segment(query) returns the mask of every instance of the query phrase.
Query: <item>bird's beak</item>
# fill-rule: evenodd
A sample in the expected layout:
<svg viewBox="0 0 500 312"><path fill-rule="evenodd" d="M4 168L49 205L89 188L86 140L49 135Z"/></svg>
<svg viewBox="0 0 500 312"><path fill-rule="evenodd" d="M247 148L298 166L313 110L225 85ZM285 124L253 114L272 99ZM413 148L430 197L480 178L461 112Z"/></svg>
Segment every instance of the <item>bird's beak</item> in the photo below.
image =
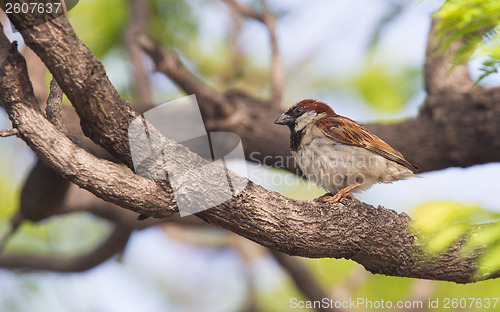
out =
<svg viewBox="0 0 500 312"><path fill-rule="evenodd" d="M286 125L292 122L292 118L288 114L284 113L278 117L274 122L274 124L285 125Z"/></svg>

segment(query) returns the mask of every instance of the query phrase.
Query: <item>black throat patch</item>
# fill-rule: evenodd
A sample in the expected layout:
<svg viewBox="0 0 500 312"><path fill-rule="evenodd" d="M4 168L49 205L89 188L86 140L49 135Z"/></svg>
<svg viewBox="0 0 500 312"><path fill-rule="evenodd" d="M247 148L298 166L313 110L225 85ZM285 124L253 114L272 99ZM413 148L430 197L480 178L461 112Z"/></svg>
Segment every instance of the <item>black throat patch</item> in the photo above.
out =
<svg viewBox="0 0 500 312"><path fill-rule="evenodd" d="M290 144L290 146L291 150L295 152L298 151L299 146L302 138L303 136L304 129L297 131L291 129Z"/></svg>

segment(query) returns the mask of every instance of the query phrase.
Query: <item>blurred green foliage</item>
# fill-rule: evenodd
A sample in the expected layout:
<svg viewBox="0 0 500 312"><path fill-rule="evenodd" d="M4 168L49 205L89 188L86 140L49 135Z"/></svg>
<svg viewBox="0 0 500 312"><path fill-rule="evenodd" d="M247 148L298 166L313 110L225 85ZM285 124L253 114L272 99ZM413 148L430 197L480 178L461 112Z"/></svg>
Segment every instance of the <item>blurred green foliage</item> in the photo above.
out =
<svg viewBox="0 0 500 312"><path fill-rule="evenodd" d="M11 173L6 170L2 170L0 173L0 220L7 220L15 211L19 201L17 194L19 193L17 185L13 185L13 183L8 182L12 180ZM5 167L8 168L6 165L10 163L10 161L2 156L0 156L0 164L4 164Z"/></svg>
<svg viewBox="0 0 500 312"><path fill-rule="evenodd" d="M430 256L438 255L450 247L453 243L462 238L467 239L461 251L464 256L466 256L473 252L482 252L477 263L478 268L475 277L478 281L484 279L500 269L500 213L485 210L475 204L468 204L446 201L440 201L438 202L431 202L415 207L412 213L412 229L418 236Z"/></svg>
<svg viewBox="0 0 500 312"><path fill-rule="evenodd" d="M477 82L489 75L498 71L500 64L500 36L499 32L500 18L500 1L496 0L448 0L443 5L434 15L439 20L436 29L438 33L437 40L443 40L442 50L448 49L452 42L463 39L465 43L463 47L455 52L453 60L455 65L464 64L468 62L472 56L485 57L482 68L483 73L479 78Z"/></svg>
<svg viewBox="0 0 500 312"><path fill-rule="evenodd" d="M5 250L10 253L24 253L49 256L54 257L63 256L74 256L87 253L97 246L111 231L111 225L106 221L84 213L74 213L36 223L25 221L9 241Z"/></svg>
<svg viewBox="0 0 500 312"><path fill-rule="evenodd" d="M403 108L408 102L420 89L420 85L419 80L421 71L413 68L395 68L390 64L378 63L374 61L369 57L366 65L363 70L352 80L352 84L367 103L374 108L382 111L391 112L396 112Z"/></svg>
<svg viewBox="0 0 500 312"><path fill-rule="evenodd" d="M95 246L110 232L111 228L107 222L83 213L74 213L47 220L35 224L26 220L10 239L5 248L5 252L22 253L57 256L58 255L67 256L85 253ZM8 173L0 172L0 199L0 238L7 231L11 217L15 214L19 206L20 185L13 185L9 182L13 180ZM0 163L7 164L9 161Z"/></svg>
<svg viewBox="0 0 500 312"><path fill-rule="evenodd" d="M78 3L69 13L69 19L71 23L81 40L89 47L96 57L102 58L111 50L121 44L124 30L126 25L128 10L126 0L108 0L104 1L96 0L85 0Z"/></svg>
<svg viewBox="0 0 500 312"><path fill-rule="evenodd" d="M468 233L476 225L481 223L495 221L500 217L500 214L493 212L483 210L477 204L468 204L446 201L440 201L436 202L431 202L415 207L411 214L413 221L412 226L416 233L419 233L421 237L427 240L426 246L431 253L438 253L443 251L459 238Z"/></svg>
<svg viewBox="0 0 500 312"><path fill-rule="evenodd" d="M195 41L198 33L198 28L196 10L185 1L173 0L148 0L151 14L148 27L148 33L164 47L182 49L187 47Z"/></svg>
<svg viewBox="0 0 500 312"><path fill-rule="evenodd" d="M494 222L496 223L483 224L479 226L471 231L469 239L464 247L465 252L470 252L477 248L483 248L484 252L478 260L478 268L474 277L478 280L482 280L488 278L494 273L500 271L500 222Z"/></svg>

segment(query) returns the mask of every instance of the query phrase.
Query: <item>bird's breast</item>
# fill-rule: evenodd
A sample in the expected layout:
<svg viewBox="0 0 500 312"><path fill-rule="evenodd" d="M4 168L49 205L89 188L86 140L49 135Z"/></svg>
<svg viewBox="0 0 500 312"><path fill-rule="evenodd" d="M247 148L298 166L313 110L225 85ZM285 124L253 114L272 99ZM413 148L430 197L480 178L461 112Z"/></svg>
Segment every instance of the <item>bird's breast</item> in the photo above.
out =
<svg viewBox="0 0 500 312"><path fill-rule="evenodd" d="M299 167L307 178L313 181L320 187L332 193L336 193L340 189L352 184L362 181L362 185L354 189L353 192L365 190L378 182L383 182L387 183L397 179L397 173L402 166L396 164L379 155L362 148L337 142L328 137L319 135L310 135L306 132L301 138L301 142L296 151L291 151Z"/></svg>

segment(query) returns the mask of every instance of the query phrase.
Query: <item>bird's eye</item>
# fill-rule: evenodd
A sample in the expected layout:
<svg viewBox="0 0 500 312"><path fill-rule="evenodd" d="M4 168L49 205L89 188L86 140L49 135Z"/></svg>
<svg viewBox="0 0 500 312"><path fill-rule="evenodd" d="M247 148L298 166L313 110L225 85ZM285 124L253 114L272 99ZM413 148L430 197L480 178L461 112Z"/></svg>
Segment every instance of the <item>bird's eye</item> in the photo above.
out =
<svg viewBox="0 0 500 312"><path fill-rule="evenodd" d="M300 106L298 106L295 110L297 114L299 114L303 112L304 110L304 108Z"/></svg>

